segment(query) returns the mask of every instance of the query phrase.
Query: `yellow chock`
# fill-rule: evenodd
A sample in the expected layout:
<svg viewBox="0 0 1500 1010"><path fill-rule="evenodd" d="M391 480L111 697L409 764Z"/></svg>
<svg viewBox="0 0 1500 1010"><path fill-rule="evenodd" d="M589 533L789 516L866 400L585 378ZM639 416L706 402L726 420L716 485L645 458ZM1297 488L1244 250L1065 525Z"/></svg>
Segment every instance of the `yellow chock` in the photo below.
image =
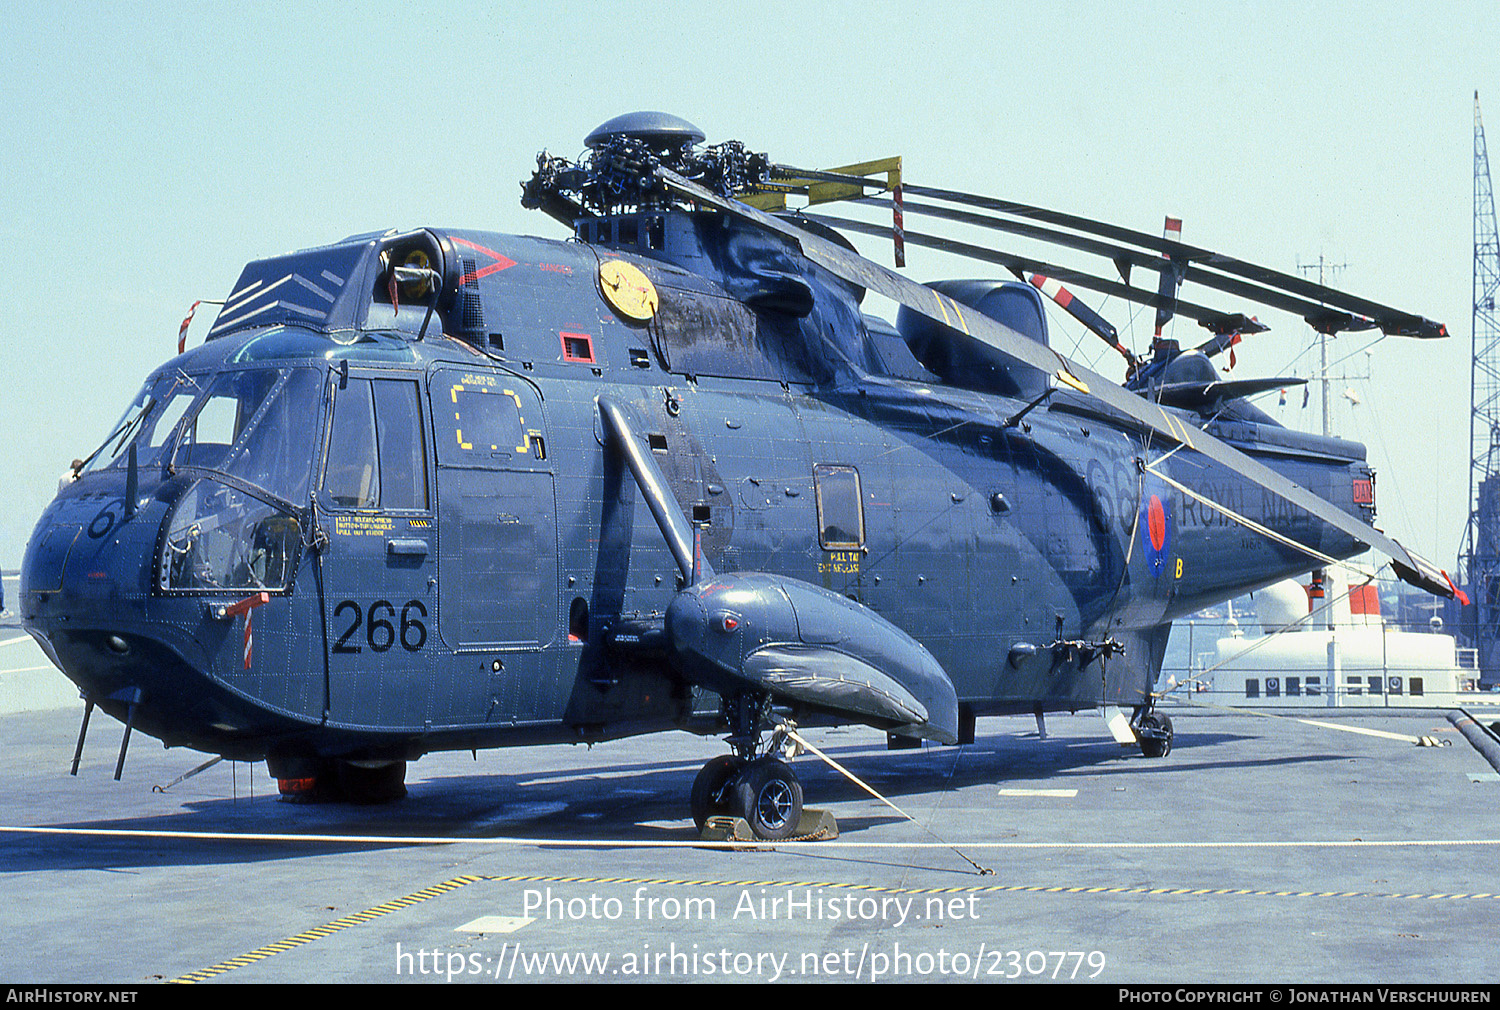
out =
<svg viewBox="0 0 1500 1010"><path fill-rule="evenodd" d="M840 835L836 819L829 810L804 807L794 833L783 841L817 841L835 839ZM742 842L750 844L763 844L769 841L757 837L743 818L728 816L715 816L708 819L700 835L701 840L720 842Z"/></svg>

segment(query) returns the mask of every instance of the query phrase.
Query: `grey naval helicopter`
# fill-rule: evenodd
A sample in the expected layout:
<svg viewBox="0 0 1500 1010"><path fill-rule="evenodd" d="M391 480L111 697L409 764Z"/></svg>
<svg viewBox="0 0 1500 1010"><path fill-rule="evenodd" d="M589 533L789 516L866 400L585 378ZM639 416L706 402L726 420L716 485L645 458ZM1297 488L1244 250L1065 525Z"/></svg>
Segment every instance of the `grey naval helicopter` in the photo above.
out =
<svg viewBox="0 0 1500 1010"><path fill-rule="evenodd" d="M735 813L764 839L796 832L803 790L782 749L791 727L860 722L886 731L892 744L973 742L976 717L1118 707L1149 757L1169 751L1173 729L1152 695L1173 618L1372 548L1404 579L1444 597L1456 592L1444 573L1374 529L1374 479L1360 444L1284 429L1244 398L1296 379L1225 380L1210 359L1261 324L1179 299L1184 280L1304 316L1318 328L1443 337L1439 323L1184 244L1006 201L901 183L899 159L825 172L787 168L664 113L633 113L599 126L577 162L542 154L522 198L572 231L567 241L438 228L373 233L248 264L201 343L156 368L99 450L80 462L38 522L25 554L20 597L24 625L86 700L79 752L94 706L126 724L116 777L132 730L215 755L267 763L284 796L379 800L404 796L406 763L428 752L600 740L673 729L725 736L731 752L705 764L689 796L694 821ZM1142 360L1058 281L1136 301L1204 324L1210 339L1194 350L1160 338ZM856 253L846 230L916 243L1006 268L1017 280L915 282ZM1052 242L1114 261L1118 281L904 228L913 213ZM1048 290L1127 359L1123 386L1066 359L1050 347L1042 292ZM890 227L787 210L792 198L871 200L892 213ZM890 322L861 311L868 290L900 307ZM1160 274L1154 292L1129 284L1131 268Z"/></svg>

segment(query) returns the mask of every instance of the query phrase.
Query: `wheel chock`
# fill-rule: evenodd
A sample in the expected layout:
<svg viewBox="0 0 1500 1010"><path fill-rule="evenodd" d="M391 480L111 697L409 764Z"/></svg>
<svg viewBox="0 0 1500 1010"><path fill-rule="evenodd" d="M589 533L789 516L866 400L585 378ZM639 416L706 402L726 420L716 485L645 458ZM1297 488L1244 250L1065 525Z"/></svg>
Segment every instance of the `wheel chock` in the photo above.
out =
<svg viewBox="0 0 1500 1010"><path fill-rule="evenodd" d="M702 841L729 842L741 842L753 844L766 844L768 840L758 838L743 818L728 816L714 816L707 820L700 836ZM829 810L804 807L795 831L786 841L812 841L831 840L838 837L839 831L836 819Z"/></svg>
<svg viewBox="0 0 1500 1010"><path fill-rule="evenodd" d="M793 838L797 840L832 840L840 836L837 822L832 812L824 809L803 807Z"/></svg>
<svg viewBox="0 0 1500 1010"><path fill-rule="evenodd" d="M754 843L758 841L743 818L728 816L711 816L705 823L700 835L702 841L721 842L733 841Z"/></svg>

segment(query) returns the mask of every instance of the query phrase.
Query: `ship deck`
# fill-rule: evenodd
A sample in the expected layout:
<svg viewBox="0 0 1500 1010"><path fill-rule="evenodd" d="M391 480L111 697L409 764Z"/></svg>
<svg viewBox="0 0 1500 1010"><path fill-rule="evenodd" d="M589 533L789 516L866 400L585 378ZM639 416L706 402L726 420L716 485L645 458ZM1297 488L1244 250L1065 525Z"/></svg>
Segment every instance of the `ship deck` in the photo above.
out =
<svg viewBox="0 0 1500 1010"><path fill-rule="evenodd" d="M122 727L96 714L77 778L68 774L82 706L0 716L9 772L0 784L0 920L8 928L0 973L14 982L404 982L663 979L717 981L923 979L959 981L1494 983L1500 971L1492 952L1500 913L1494 869L1500 838L1500 778L1438 710L1316 713L1354 733L1273 715L1171 706L1177 741L1169 757L1152 761L1110 740L1097 713L1049 717L1044 740L1030 719L981 720L975 745L885 752L883 735L864 729L819 730L809 738L912 817L902 817L808 754L796 760L809 802L837 815L839 839L732 851L696 845L685 798L696 771L723 745L679 733L585 746L431 755L410 766L408 799L385 807L281 803L263 766L221 764L169 786L203 758L135 736L120 783L112 779ZM1385 735L1434 738L1448 746L1424 747Z"/></svg>

